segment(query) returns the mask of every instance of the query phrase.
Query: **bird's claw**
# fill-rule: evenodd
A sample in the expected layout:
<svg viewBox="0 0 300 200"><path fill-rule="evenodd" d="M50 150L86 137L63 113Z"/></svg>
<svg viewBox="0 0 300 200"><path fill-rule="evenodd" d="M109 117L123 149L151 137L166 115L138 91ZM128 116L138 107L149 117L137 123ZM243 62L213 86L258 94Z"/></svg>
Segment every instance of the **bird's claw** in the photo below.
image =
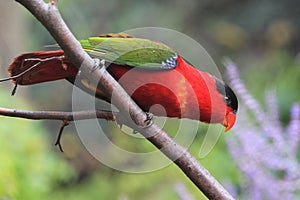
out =
<svg viewBox="0 0 300 200"><path fill-rule="evenodd" d="M91 71L91 73L95 71L104 67L105 68L106 68L105 63L106 63L105 59L101 59L95 58L93 59L94 61L94 65Z"/></svg>
<svg viewBox="0 0 300 200"><path fill-rule="evenodd" d="M152 119L153 119L153 114L152 114L148 112L144 113L146 114L146 119L143 121L147 124L141 128L144 129L145 129L153 125L153 123L154 123ZM135 134L139 132L133 129L132 133Z"/></svg>
<svg viewBox="0 0 300 200"><path fill-rule="evenodd" d="M146 114L146 119L144 121L146 124L147 125L142 128L147 128L151 126L153 123L153 119L152 121L153 117L153 114L152 114L148 112L144 113Z"/></svg>
<svg viewBox="0 0 300 200"><path fill-rule="evenodd" d="M149 127L154 123L152 119L153 119L153 114L149 113L150 112L145 112L146 116L146 119L144 121L146 125L145 126L141 126L138 128L137 129L141 128L144 129L148 128ZM122 128L123 123L120 121L121 122L117 122L117 124L121 130ZM137 134L138 132L137 130L133 129L132 130L132 134Z"/></svg>

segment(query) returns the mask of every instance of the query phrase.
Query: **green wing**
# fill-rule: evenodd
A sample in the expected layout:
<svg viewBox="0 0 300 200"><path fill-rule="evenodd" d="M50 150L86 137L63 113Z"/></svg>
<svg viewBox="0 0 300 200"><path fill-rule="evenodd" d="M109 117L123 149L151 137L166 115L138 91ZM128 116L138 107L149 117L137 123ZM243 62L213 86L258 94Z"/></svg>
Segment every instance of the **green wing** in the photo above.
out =
<svg viewBox="0 0 300 200"><path fill-rule="evenodd" d="M157 42L146 39L136 38L126 38L104 37L92 37L87 40L81 40L80 42L83 48L87 51L90 56L99 58L104 59L109 62L122 65L128 65L134 67L144 67L156 69L172 69L176 67L177 63L177 55L175 51L166 45L162 43Z"/></svg>

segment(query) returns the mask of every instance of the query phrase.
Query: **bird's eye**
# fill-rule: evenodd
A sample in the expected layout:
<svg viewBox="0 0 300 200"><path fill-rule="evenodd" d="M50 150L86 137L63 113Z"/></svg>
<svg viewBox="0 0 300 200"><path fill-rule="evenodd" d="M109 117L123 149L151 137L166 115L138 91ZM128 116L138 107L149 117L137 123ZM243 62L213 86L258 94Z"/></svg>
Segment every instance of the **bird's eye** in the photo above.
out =
<svg viewBox="0 0 300 200"><path fill-rule="evenodd" d="M229 97L228 96L224 96L224 101L226 105L231 105L231 101Z"/></svg>

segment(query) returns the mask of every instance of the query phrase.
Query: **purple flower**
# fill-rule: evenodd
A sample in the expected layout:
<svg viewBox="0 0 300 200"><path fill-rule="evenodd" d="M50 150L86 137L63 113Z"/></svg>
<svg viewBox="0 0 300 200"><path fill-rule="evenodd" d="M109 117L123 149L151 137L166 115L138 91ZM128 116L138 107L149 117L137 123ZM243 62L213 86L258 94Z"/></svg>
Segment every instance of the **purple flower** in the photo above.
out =
<svg viewBox="0 0 300 200"><path fill-rule="evenodd" d="M277 99L275 91L270 91L266 92L265 99L266 109L264 110L257 100L249 93L239 75L236 65L232 61L227 61L227 74L232 88L235 92L239 99L241 109L238 114L238 121L233 129L235 133L232 133L227 140L227 145L230 153L239 168L243 173L245 180L240 187L241 191L239 195L244 198L251 199L295 199L299 198L300 186L300 165L296 155L299 149L300 135L300 105L296 103L291 107L291 116L290 121L287 127L283 127L279 119L279 112Z"/></svg>

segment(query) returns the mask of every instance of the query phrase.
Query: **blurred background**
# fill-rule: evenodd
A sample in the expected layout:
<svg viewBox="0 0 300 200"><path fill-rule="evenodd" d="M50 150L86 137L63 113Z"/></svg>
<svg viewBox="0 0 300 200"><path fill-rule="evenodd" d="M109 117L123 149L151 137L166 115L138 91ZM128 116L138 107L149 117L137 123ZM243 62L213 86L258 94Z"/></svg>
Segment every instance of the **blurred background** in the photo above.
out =
<svg viewBox="0 0 300 200"><path fill-rule="evenodd" d="M266 90L275 92L271 98L275 101L280 129L276 134L287 133L286 128L292 125L290 120L294 119L296 128L292 138L298 143L300 125L295 111L290 116L292 106L300 100L299 86L300 76L300 24L299 1L293 0L280 1L268 0L241 1L235 0L222 1L175 0L171 1L161 0L145 1L129 0L125 1L117 0L104 1L92 0L87 1L71 0L59 1L59 7L63 17L76 37L82 39L102 33L119 32L134 28L151 26L169 28L183 33L198 41L207 50L219 67L220 71L225 73L226 69L222 63L224 57L228 57L237 64L240 76L248 91L259 105L263 112L269 104L265 102ZM150 173L140 174L132 174L116 171L100 163L89 154L79 140L73 125L66 127L62 140L62 144L65 152L61 154L54 144L55 138L61 125L60 121L32 121L0 116L0 199L117 199L121 200L134 199L206 199L175 165ZM1 78L8 76L7 67L15 56L27 52L45 50L45 46L56 43L39 22L23 7L14 1L2 0L0 4L0 70ZM240 158L244 158L243 163L247 165L248 160L260 162L259 155L255 154L256 158L241 150L239 155L235 154L229 149L234 139L244 134L238 127L228 134L222 135L217 144L208 156L199 160L235 197L247 199L272 199L268 193L254 182L255 174L242 167ZM71 111L72 86L64 80L29 87L19 87L17 93L14 97L9 96L14 84L9 82L0 84L0 107L34 110L56 110ZM271 174L275 181L300 184L298 174L288 179L283 167L273 168L262 162L263 174ZM112 122L108 122L112 139L118 143L122 138L122 144L133 149L153 148L148 142L138 143L120 135L117 128ZM248 121L260 138L265 137L266 130L256 123L252 113L242 111L238 113L245 118L249 117ZM197 157L205 128L204 124L199 124L200 128L196 138L190 149L191 153ZM299 147L293 153L283 152L289 155L277 163L288 163L293 160L293 169L299 169ZM299 189L293 189L291 185L286 191L290 199L295 199L300 194ZM269 148L278 148L272 138L264 138ZM246 147L242 140L238 140L241 149ZM166 128L172 135L172 126ZM243 127L242 119L239 126ZM283 135L283 142L287 138Z"/></svg>

